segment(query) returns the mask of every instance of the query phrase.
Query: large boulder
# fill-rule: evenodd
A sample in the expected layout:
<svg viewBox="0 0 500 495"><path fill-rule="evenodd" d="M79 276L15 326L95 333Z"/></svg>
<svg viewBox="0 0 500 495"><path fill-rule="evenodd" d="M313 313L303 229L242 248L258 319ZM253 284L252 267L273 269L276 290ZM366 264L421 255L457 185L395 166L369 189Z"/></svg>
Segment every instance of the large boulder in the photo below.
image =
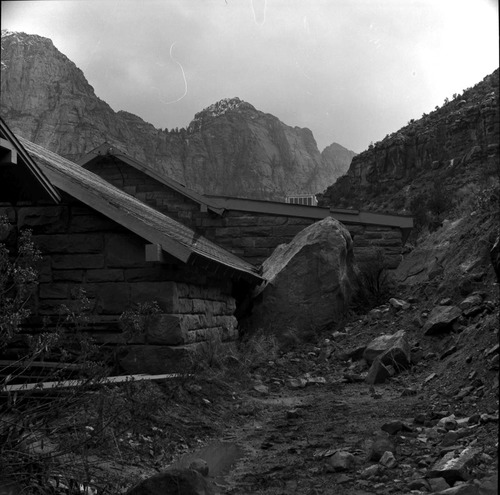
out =
<svg viewBox="0 0 500 495"><path fill-rule="evenodd" d="M374 362L378 358L385 365L392 365L398 368L409 366L411 358L410 347L405 330L400 330L392 334L387 334L381 335L370 342L366 347L363 353L363 358L370 364Z"/></svg>
<svg viewBox="0 0 500 495"><path fill-rule="evenodd" d="M273 253L262 265L263 277L268 281L256 290L252 318L252 327L272 331L278 335L293 332L302 337L334 324L340 320L349 302L355 278L353 263L353 244L349 232L342 224L332 217L328 217L300 231L290 243L278 246Z"/></svg>

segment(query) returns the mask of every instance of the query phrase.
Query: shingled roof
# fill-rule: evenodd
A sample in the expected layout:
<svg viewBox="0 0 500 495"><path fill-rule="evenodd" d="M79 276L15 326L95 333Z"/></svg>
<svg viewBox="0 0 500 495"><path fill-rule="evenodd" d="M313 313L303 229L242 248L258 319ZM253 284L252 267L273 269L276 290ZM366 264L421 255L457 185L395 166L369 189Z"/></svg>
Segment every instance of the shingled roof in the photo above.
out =
<svg viewBox="0 0 500 495"><path fill-rule="evenodd" d="M257 268L200 235L184 225L150 207L107 182L97 175L66 159L48 150L18 136L20 142L54 185L62 191L103 214L151 243L159 245L161 249L186 263L197 263L201 261L214 262L234 272L239 276L256 281L261 281Z"/></svg>
<svg viewBox="0 0 500 495"><path fill-rule="evenodd" d="M205 206L210 210L220 215L224 212L224 208L220 207L217 201L193 190L187 187L183 184L175 180L168 177L164 174L159 173L152 168L140 162L117 147L106 142L86 154L76 162L78 164L85 168L105 156L113 156L134 168L144 173L150 177L185 196L197 203Z"/></svg>
<svg viewBox="0 0 500 495"><path fill-rule="evenodd" d="M406 215L398 215L349 209L341 209L288 203L258 199L242 198L205 194L200 194L163 174L158 173L150 167L130 156L118 147L105 142L82 157L77 163L85 167L105 156L113 156L136 169L214 212L222 216L227 211L238 211L295 217L310 218L317 220L330 216L344 223L351 224L377 225L401 228L405 242L413 226L413 217Z"/></svg>

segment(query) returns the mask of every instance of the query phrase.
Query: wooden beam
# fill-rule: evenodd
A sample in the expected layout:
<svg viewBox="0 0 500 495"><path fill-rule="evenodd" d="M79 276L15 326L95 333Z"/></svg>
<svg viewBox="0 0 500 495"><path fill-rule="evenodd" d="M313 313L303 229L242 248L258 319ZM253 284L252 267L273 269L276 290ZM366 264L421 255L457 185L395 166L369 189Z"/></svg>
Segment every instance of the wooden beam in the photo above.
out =
<svg viewBox="0 0 500 495"><path fill-rule="evenodd" d="M16 150L13 144L9 141L3 138L0 138L0 147L1 153L0 164L12 164L17 165L17 161L18 155Z"/></svg>
<svg viewBox="0 0 500 495"><path fill-rule="evenodd" d="M187 375L176 373L170 374L152 375L144 374L113 376L99 379L94 383L88 379L77 379L57 381L7 385L0 387L0 393L5 392L21 392L38 391L54 389L72 388L84 385L92 386L113 383L120 383L140 381L150 381L176 378L185 376Z"/></svg>
<svg viewBox="0 0 500 495"><path fill-rule="evenodd" d="M166 262L165 258L164 253L160 244L145 244L145 262L157 262L164 263Z"/></svg>

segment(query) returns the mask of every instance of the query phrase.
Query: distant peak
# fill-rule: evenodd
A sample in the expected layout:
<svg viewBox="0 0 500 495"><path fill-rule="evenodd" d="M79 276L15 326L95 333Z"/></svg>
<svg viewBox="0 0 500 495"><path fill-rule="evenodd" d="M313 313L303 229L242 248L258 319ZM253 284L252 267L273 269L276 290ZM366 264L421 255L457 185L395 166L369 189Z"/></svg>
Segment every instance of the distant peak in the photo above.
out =
<svg viewBox="0 0 500 495"><path fill-rule="evenodd" d="M217 117L221 116L230 111L243 108L254 108L253 106L237 97L227 98L222 99L215 103L207 107L200 112L195 115L195 118L203 113L204 116Z"/></svg>
<svg viewBox="0 0 500 495"><path fill-rule="evenodd" d="M200 128L202 123L207 120L219 117L230 111L245 109L255 109L252 105L244 101L237 97L225 98L205 108L200 112L196 113L194 118L189 126L190 130L196 130Z"/></svg>

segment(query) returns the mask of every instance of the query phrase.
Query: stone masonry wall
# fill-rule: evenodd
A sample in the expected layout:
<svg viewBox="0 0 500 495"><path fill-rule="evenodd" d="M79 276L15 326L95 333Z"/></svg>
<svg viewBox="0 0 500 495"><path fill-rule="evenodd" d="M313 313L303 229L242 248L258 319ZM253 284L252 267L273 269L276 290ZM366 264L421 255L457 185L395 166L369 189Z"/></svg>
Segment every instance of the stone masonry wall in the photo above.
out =
<svg viewBox="0 0 500 495"><path fill-rule="evenodd" d="M124 163L110 157L92 165L89 169L113 184L167 215L192 228L214 242L257 266L267 259L279 244L290 242L297 233L316 221L316 218L309 218L273 215L252 212L228 211L222 216L209 212L201 212L200 205L143 173ZM353 238L355 258L359 262L366 262L375 257L378 250L383 252L388 268L396 268L401 261L402 235L400 229L384 226L352 224L345 223Z"/></svg>
<svg viewBox="0 0 500 495"><path fill-rule="evenodd" d="M43 257L39 270L40 276L38 290L31 302L33 317L32 324L40 323L43 317L57 319L62 305L75 306L75 294L82 288L91 301L96 321L92 328L98 340L114 343L125 343L119 327L119 316L139 303L156 300L162 312L156 317L146 335L135 336L133 342L168 345L178 345L204 341L217 334L223 341L237 338L237 322L234 316L235 301L231 294L232 281L214 277L198 268L185 265L172 258L167 264L147 263L145 259L145 241L107 218L79 203L68 203L60 206L24 205L13 207L0 205L0 215L5 214L14 227L5 242L12 247L16 241L17 229L27 227L33 230L33 238Z"/></svg>

